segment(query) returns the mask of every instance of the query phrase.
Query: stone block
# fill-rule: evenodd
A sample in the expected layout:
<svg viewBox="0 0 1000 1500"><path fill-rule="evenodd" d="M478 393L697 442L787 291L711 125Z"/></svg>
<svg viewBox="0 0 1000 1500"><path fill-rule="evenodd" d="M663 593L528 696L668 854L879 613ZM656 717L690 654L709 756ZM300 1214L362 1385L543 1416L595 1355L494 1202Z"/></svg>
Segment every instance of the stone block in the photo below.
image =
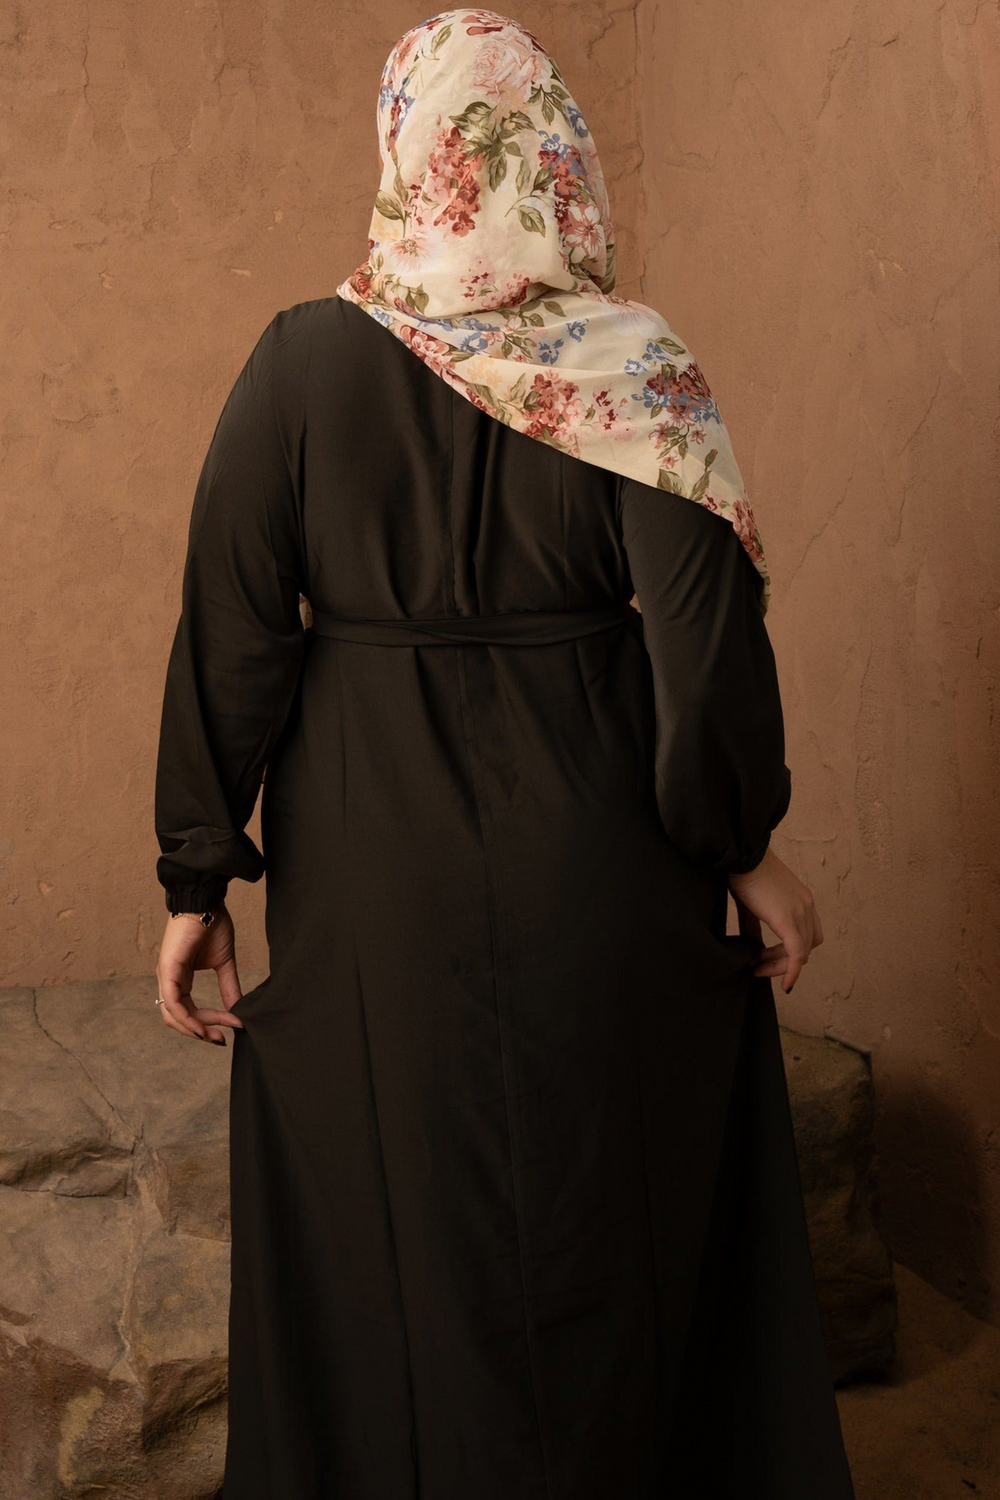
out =
<svg viewBox="0 0 1000 1500"><path fill-rule="evenodd" d="M876 1155L874 1148L874 1098L870 1065L866 1055L831 1039L806 1036L782 1027L782 1046L819 1298L835 1381L885 1373L893 1358L897 1311L892 1259L879 1227Z"/></svg>
<svg viewBox="0 0 1000 1500"><path fill-rule="evenodd" d="M229 1249L227 1146L228 1050L185 1042L161 1026L152 1010L156 980L143 978L0 992L0 1049L5 1061L0 1090L0 1399L6 1426L0 1457L0 1500L74 1500L100 1493L109 1500L216 1500L224 1456ZM877 1229L870 1074L865 1059L841 1045L783 1031L782 1039L823 1315L837 1378L883 1368L891 1352L895 1310L892 1268ZM196 990L214 1004L214 977L200 974ZM247 990L264 976L243 974Z"/></svg>

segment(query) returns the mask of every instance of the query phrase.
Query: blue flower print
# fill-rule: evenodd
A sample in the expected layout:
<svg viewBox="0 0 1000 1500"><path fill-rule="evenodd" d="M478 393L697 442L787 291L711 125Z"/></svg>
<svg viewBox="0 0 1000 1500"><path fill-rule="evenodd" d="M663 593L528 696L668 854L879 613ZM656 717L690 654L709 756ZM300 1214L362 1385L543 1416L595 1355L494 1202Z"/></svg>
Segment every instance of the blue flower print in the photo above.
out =
<svg viewBox="0 0 1000 1500"><path fill-rule="evenodd" d="M590 134L589 130L578 107L566 100L566 109L572 129L579 138L585 138Z"/></svg>
<svg viewBox="0 0 1000 1500"><path fill-rule="evenodd" d="M543 156L548 153L555 157L568 168L572 176L587 181L585 169L576 146L571 142L563 142L560 135L542 130L539 134Z"/></svg>
<svg viewBox="0 0 1000 1500"><path fill-rule="evenodd" d="M624 373L634 376L639 375L653 367L668 363L673 363L674 356L658 342L652 340L647 343L642 359L632 358L627 361L623 368ZM644 399L638 396L633 399Z"/></svg>
<svg viewBox="0 0 1000 1500"><path fill-rule="evenodd" d="M652 389L648 384L644 385L641 393L632 393L632 399L642 401L646 408L650 408L658 404L662 404L663 399L663 395L662 391Z"/></svg>

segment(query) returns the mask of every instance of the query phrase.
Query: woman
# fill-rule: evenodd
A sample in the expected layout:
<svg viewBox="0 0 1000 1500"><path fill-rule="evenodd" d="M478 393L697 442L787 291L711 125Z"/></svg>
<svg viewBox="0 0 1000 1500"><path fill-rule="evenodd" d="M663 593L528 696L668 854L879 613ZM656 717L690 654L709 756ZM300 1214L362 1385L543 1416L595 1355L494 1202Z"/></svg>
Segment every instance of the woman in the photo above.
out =
<svg viewBox="0 0 1000 1500"><path fill-rule="evenodd" d="M197 486L162 722L155 811L168 916L158 969L163 1021L176 1032L217 1042L232 1027L231 1164L233 1231L227 1500L655 1500L669 1495L850 1500L851 1486L823 1347L771 991L772 976L790 988L823 933L809 892L767 845L790 800L780 701L766 628L767 568L723 422L691 354L653 310L615 297L613 236L603 178L587 127L551 58L523 26L489 11L448 11L410 30L388 56L377 106L382 171L366 261L333 295L279 311L262 333L223 410ZM225 894L231 879L257 880L266 868L270 976L241 996ZM218 972L222 1006L197 1008L189 993L195 968ZM266 767L260 852L244 832ZM727 888L740 904L742 935L726 935Z"/></svg>

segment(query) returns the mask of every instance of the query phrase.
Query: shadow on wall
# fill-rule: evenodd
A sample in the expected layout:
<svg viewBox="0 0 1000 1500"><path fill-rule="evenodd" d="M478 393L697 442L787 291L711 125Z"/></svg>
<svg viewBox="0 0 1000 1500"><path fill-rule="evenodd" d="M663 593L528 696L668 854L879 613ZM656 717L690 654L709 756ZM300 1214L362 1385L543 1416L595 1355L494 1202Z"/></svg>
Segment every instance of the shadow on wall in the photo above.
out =
<svg viewBox="0 0 1000 1500"><path fill-rule="evenodd" d="M997 1257L982 1210L987 1187L986 1148L975 1138L954 1098L911 1081L908 1086L897 1079L891 1093L877 1089L876 1146L881 1161L880 1190L883 1223L894 1256L941 1292L957 1300L971 1313L982 1318L988 1311L990 1289L982 1268L995 1263Z"/></svg>

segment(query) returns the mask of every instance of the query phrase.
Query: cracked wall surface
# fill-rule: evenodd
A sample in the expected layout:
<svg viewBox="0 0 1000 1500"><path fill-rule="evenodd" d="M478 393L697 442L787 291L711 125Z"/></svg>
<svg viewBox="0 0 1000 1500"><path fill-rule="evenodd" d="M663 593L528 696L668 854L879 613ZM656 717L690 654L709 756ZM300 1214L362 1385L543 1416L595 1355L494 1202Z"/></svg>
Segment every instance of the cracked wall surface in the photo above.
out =
<svg viewBox="0 0 1000 1500"><path fill-rule="evenodd" d="M794 797L775 846L814 887L827 934L781 1018L872 1049L880 1107L884 1196L897 1254L935 1284L1000 1317L1000 1189L997 1184L997 811L992 711L997 679L996 392L999 383L996 208L998 23L996 6L948 1L925 14L889 1L804 10L709 1L697 9L643 3L554 5L519 14L550 46L594 131L609 183L618 235L620 290L660 308L697 352L727 416L761 524L776 589L769 623L783 682ZM160 693L177 608L189 502L225 393L275 310L332 291L362 256L378 171L373 122L378 75L392 41L423 14L407 8L234 0L191 7L139 7L109 0L53 0L41 13L14 3L0 19L0 54L8 102L7 200L0 211L8 271L1 314L10 379L0 425L7 549L1 606L8 631L0 851L4 899L1 983L36 985L151 973L164 918L152 825L152 784ZM263 967L262 889L235 884L232 896L244 964Z"/></svg>
<svg viewBox="0 0 1000 1500"><path fill-rule="evenodd" d="M775 591L768 623L781 675L794 797L773 844L814 890L826 935L780 1014L787 1025L833 1035L872 1051L879 1114L883 1202L895 1254L935 1285L995 1321L1000 1317L1000 967L996 696L1000 652L997 415L1000 364L996 177L1000 144L1000 24L997 6L949 0L932 8L843 0L821 9L710 0L695 9L644 2L638 8L642 143L641 299L662 310L695 351L727 417L764 539Z"/></svg>

